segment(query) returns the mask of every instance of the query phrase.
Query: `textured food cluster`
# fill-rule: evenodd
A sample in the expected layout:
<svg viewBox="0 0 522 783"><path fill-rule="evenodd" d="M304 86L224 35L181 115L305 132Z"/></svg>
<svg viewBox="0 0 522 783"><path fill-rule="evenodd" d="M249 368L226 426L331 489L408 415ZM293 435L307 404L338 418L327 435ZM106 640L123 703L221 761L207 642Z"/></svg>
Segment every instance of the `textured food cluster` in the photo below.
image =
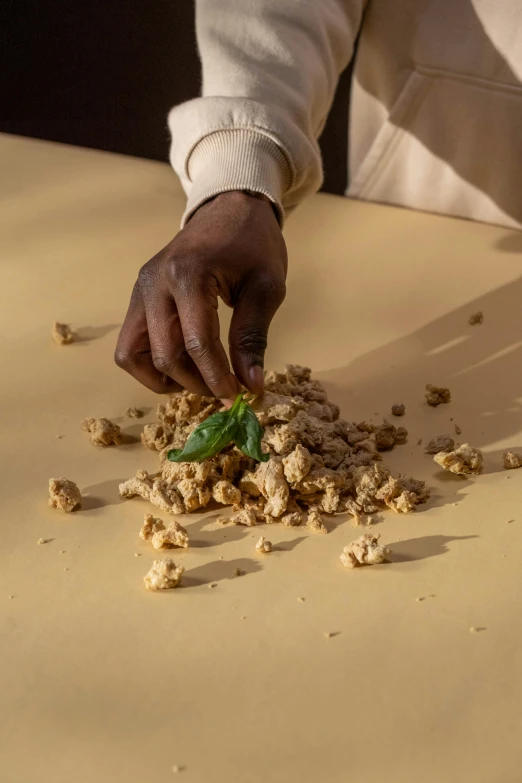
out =
<svg viewBox="0 0 522 783"><path fill-rule="evenodd" d="M91 440L94 445L100 446L121 445L123 438L120 427L107 418L95 418L91 417L86 419L81 422L81 427L84 431L89 432L91 436Z"/></svg>
<svg viewBox="0 0 522 783"><path fill-rule="evenodd" d="M81 508L81 494L79 488L74 482L64 478L51 478L49 481L49 506L52 508L57 508L69 513Z"/></svg>
<svg viewBox="0 0 522 783"><path fill-rule="evenodd" d="M481 472L483 464L483 458L482 451L465 443L454 450L446 451L442 451L433 457L434 461L445 470L452 472L458 475L477 475Z"/></svg>
<svg viewBox="0 0 522 783"><path fill-rule="evenodd" d="M56 344L60 345L71 344L74 340L74 333L71 328L69 324L62 323L58 322L54 322L51 333L53 339Z"/></svg>
<svg viewBox="0 0 522 783"><path fill-rule="evenodd" d="M385 560L385 556L390 553L390 549L378 543L380 537L380 533L367 533L362 535L356 540L344 548L340 558L343 565L349 568L353 568L359 565L372 565L381 563Z"/></svg>
<svg viewBox="0 0 522 783"><path fill-rule="evenodd" d="M144 446L159 451L159 470L154 475L142 470L120 485L120 494L126 498L140 496L168 514L188 513L204 508L211 500L233 508L233 522L247 526L279 522L289 526L305 524L314 532L327 532L325 516L346 511L358 522L362 513L373 513L384 506L405 514L427 500L429 491L423 482L404 476L393 477L381 460L380 452L406 440L407 430L385 422L377 427L365 422L355 424L340 418L338 406L330 401L323 386L312 378L309 368L289 364L283 373L271 372L266 374L264 394L253 401L252 406L264 430L263 449L271 454L268 462L259 463L245 456L233 445L204 462L171 463L167 456L170 448L182 448L192 429L221 407L219 401L184 391L172 395L157 408L158 422L145 425L142 435Z"/></svg>

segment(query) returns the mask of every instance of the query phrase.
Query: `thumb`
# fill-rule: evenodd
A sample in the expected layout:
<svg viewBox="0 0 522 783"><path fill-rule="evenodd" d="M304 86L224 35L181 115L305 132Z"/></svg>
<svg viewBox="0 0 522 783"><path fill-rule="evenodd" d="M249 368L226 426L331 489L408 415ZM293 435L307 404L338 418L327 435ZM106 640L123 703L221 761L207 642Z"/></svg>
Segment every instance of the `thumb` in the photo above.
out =
<svg viewBox="0 0 522 783"><path fill-rule="evenodd" d="M243 290L235 305L230 328L229 339L230 358L234 372L239 381L251 392L257 394L262 392L264 385L264 356L267 345L267 337L270 324L285 295L285 287L284 282L270 280L252 282Z"/></svg>

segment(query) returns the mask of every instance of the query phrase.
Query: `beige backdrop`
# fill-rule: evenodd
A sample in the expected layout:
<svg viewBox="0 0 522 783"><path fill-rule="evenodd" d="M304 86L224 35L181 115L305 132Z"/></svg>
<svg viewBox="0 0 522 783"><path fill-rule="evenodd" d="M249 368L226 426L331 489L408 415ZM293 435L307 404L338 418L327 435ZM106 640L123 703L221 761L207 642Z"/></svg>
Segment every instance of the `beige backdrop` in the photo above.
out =
<svg viewBox="0 0 522 783"><path fill-rule="evenodd" d="M177 764L186 783L378 783L514 783L520 781L522 672L521 639L522 471L503 471L500 456L506 446L521 447L522 234L321 195L308 201L287 224L291 263L287 299L274 323L266 364L274 368L292 361L311 365L347 418L379 420L397 399L406 402L409 442L387 456L390 466L428 480L433 492L430 503L411 516L382 515L378 530L393 550L390 564L348 572L338 561L342 547L360 533L339 517L326 537L274 525L267 530L277 549L264 559L253 550L261 529L217 527L213 513L188 520L194 546L174 557L187 568L184 588L164 594L147 594L141 582L154 553L137 535L148 503L120 500L116 485L140 467L153 468L157 458L135 439L143 424L121 418L126 405L146 406L150 422L157 399L112 364L113 347L138 268L176 232L184 200L173 174L166 165L4 136L0 139L1 203L0 327L2 338L0 406L2 423L0 610L1 618L0 780L4 783L167 783ZM450 431L456 421L463 429L462 439L485 449L485 474L473 481L442 474L416 441ZM96 450L78 425L85 416L109 416L121 423L130 442L119 448ZM70 516L46 507L48 477L66 475L87 495L83 511ZM425 382L451 386L453 403L432 410L422 402ZM53 320L71 321L82 340L62 348L49 340ZM468 315L482 308L485 324L470 328ZM38 537L54 539L38 547ZM247 573L234 579L236 566Z"/></svg>

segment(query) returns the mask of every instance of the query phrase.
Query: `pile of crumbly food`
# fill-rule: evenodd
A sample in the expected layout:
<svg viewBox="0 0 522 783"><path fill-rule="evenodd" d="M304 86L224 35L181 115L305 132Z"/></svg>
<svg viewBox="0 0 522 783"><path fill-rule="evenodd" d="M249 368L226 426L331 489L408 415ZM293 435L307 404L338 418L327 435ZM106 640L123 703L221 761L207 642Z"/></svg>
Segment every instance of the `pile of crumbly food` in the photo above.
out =
<svg viewBox="0 0 522 783"><path fill-rule="evenodd" d="M211 414L220 408L220 402L185 391L173 394L157 410L158 422L144 426L142 441L145 446L159 452L159 471L153 475L142 469L119 486L121 496L127 498L140 496L168 514L182 514L203 509L211 500L233 507L233 523L250 526L280 522L290 527L306 523L313 532L327 532L325 516L347 511L359 524L361 513L371 514L384 507L403 513L409 512L429 498L429 491L424 482L405 476L394 477L381 460L380 452L406 440L407 430L385 422L378 428L367 422L356 424L340 418L338 406L328 400L324 387L311 377L311 369L289 364L284 373L267 372L265 382L265 392L251 404L264 430L263 447L272 456L268 462L258 463L231 446L204 462L173 463L167 459L169 448L182 448L193 429Z"/></svg>

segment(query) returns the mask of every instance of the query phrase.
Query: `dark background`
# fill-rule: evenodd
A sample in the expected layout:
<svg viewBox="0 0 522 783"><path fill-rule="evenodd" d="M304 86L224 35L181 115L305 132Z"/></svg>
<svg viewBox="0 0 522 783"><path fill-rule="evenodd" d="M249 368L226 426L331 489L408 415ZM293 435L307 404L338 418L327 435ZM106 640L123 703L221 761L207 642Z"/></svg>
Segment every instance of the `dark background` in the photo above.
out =
<svg viewBox="0 0 522 783"><path fill-rule="evenodd" d="M0 131L160 160L167 160L169 144L166 116L171 106L199 95L199 63L196 48L192 0L30 0L2 0L0 13ZM329 120L320 140L325 170L324 191L343 194L347 181L347 138L349 75L347 70L341 78Z"/></svg>

